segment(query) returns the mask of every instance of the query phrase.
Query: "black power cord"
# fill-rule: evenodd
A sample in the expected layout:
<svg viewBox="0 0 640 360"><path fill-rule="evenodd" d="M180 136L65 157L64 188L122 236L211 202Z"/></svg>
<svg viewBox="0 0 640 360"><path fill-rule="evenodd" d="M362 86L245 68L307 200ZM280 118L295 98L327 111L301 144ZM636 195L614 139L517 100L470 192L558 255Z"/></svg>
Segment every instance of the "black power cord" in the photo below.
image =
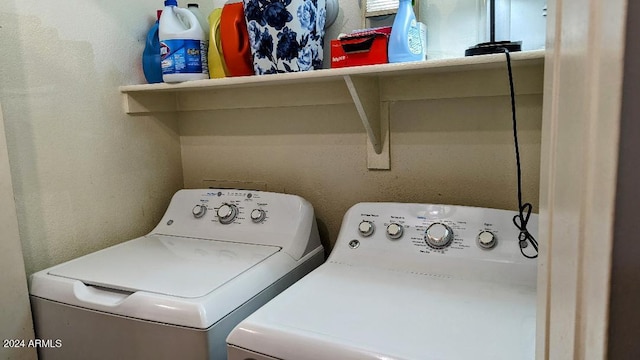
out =
<svg viewBox="0 0 640 360"><path fill-rule="evenodd" d="M504 48L504 52L506 56L510 89L512 117L513 132L517 172L517 185L518 207L518 214L514 216L513 221L514 225L521 231L518 237L520 250L523 256L530 259L537 258L538 254L538 243L531 233L527 230L527 225L531 215L532 209L531 203L522 203L522 184L521 165L518 138L516 114L515 95L510 54L508 49ZM523 251L530 243L535 251L535 255L528 255Z"/></svg>

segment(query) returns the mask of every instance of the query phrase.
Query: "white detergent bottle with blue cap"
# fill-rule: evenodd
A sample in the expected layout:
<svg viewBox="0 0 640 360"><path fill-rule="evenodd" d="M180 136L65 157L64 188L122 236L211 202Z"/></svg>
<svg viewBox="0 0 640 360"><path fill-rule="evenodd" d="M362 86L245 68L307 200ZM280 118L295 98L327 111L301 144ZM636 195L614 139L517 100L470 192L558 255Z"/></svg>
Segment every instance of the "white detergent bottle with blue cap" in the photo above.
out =
<svg viewBox="0 0 640 360"><path fill-rule="evenodd" d="M165 7L159 20L159 36L163 81L168 83L209 78L207 59L207 38L196 16L187 9L177 7L177 0L164 0Z"/></svg>
<svg viewBox="0 0 640 360"><path fill-rule="evenodd" d="M417 61L424 60L424 51L421 39L420 28L416 20L412 5L412 0L399 0L399 7L394 20L388 44L388 58L390 63Z"/></svg>

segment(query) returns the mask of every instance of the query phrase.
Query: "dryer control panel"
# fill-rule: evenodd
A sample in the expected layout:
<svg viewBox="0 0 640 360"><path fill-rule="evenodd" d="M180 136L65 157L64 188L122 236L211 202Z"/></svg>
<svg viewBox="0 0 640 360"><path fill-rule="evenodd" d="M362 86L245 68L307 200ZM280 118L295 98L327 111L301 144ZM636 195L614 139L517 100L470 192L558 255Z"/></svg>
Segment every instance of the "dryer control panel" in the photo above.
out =
<svg viewBox="0 0 640 360"><path fill-rule="evenodd" d="M346 264L389 268L394 270L466 278L503 278L520 282L524 279L535 282L536 261L524 257L520 251L519 230L513 223L513 218L517 213L513 211L461 206L430 204L382 203L359 203L352 207L345 216L336 244L329 260ZM532 214L528 224L529 231L537 240L538 215Z"/></svg>

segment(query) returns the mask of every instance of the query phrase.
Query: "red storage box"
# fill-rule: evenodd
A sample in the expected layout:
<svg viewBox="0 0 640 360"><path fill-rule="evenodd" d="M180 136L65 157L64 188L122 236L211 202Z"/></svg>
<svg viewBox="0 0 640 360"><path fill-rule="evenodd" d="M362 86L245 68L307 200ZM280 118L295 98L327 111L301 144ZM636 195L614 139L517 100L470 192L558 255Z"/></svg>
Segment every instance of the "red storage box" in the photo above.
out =
<svg viewBox="0 0 640 360"><path fill-rule="evenodd" d="M387 52L388 38L391 31L391 27L381 27L371 29L359 30L335 40L331 40L331 68L338 68L354 66L369 65L387 63L388 59Z"/></svg>

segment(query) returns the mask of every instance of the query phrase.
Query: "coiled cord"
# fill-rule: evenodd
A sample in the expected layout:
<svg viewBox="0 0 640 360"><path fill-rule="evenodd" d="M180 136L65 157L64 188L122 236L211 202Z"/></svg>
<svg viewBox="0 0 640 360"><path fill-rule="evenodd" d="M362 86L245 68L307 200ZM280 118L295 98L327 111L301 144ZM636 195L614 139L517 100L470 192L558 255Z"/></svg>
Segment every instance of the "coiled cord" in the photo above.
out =
<svg viewBox="0 0 640 360"><path fill-rule="evenodd" d="M507 48L503 48L507 61L508 75L510 88L512 119L514 141L516 162L517 176L518 214L514 216L513 221L514 225L521 231L518 237L520 250L523 256L530 259L537 258L538 254L538 243L531 233L527 229L528 222L530 218L533 206L529 203L523 203L522 198L522 182L521 165L519 147L517 128L515 95L510 54ZM535 251L535 255L528 255L523 251L530 243Z"/></svg>

